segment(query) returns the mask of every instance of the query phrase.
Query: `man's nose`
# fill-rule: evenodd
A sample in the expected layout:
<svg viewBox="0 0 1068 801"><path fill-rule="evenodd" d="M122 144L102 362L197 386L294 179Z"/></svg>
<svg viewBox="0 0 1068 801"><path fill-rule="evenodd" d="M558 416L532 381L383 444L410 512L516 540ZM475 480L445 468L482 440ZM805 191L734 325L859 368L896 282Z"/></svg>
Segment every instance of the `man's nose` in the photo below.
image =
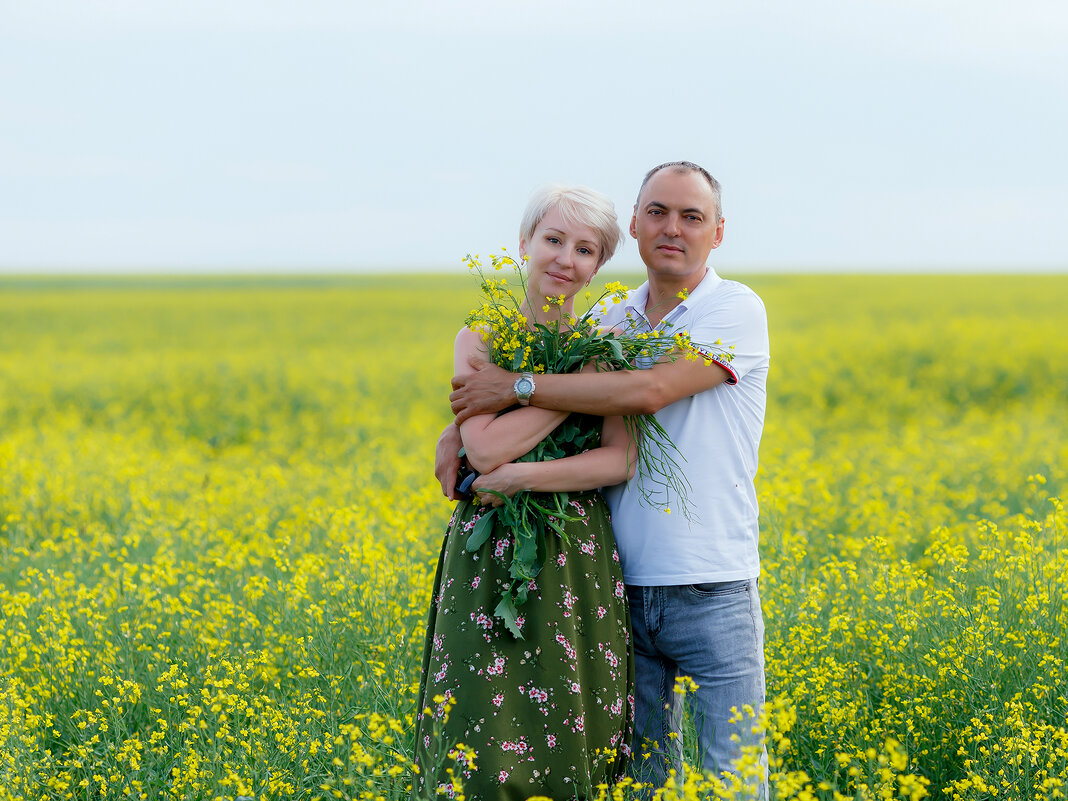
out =
<svg viewBox="0 0 1068 801"><path fill-rule="evenodd" d="M678 236L680 232L680 218L676 215L672 214L667 216L667 220L665 226L665 233L672 236Z"/></svg>

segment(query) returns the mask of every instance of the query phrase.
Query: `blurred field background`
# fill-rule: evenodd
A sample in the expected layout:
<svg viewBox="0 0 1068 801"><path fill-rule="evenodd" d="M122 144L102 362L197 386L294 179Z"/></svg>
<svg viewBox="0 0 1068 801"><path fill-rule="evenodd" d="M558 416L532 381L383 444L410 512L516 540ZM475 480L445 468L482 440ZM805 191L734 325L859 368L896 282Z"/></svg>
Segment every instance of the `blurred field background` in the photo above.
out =
<svg viewBox="0 0 1068 801"><path fill-rule="evenodd" d="M284 799L405 797L423 627L432 573L449 508L432 477L432 446L448 415L453 335L478 293L469 276L233 278L0 278L0 799ZM1062 799L1068 791L1068 632L1065 498L1068 479L1068 276L742 276L767 302L772 338L770 393L759 479L773 781L777 798ZM705 786L692 775L663 798L695 797Z"/></svg>

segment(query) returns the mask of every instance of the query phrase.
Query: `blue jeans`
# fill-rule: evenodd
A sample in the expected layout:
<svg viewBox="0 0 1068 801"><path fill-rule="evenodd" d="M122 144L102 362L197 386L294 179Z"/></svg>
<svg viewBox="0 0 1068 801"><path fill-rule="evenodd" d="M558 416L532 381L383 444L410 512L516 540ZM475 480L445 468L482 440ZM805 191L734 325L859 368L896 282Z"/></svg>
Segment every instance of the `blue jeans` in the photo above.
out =
<svg viewBox="0 0 1068 801"><path fill-rule="evenodd" d="M768 798L766 758L762 732L753 733L755 720L743 711L747 705L760 716L765 698L763 643L764 627L756 579L704 584L671 586L627 587L633 627L636 679L635 778L662 787L672 766L680 776L682 768L681 728L683 695L674 691L677 676L690 676L698 688L685 694L697 731L703 771L733 771L732 761L741 758L743 745L758 745L764 767L763 777L750 787L754 797ZM743 713L741 721L732 723L733 709Z"/></svg>

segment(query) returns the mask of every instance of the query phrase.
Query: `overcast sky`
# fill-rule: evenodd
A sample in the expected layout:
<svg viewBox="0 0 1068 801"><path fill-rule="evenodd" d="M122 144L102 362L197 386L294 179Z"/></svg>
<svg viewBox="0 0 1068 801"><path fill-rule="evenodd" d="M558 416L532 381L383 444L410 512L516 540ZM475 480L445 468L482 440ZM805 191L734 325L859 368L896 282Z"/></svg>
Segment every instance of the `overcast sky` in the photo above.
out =
<svg viewBox="0 0 1068 801"><path fill-rule="evenodd" d="M706 2L406 0L398 3L331 0L0 0L0 271L278 271L457 269L462 255L516 244L518 222L530 190L546 181L582 183L609 193L626 224L643 172L664 160L689 159L703 164L723 182L726 237L713 262L723 270L1067 270L1068 251L1068 4L1062 2L967 0ZM629 241L614 264L637 267L637 248Z"/></svg>

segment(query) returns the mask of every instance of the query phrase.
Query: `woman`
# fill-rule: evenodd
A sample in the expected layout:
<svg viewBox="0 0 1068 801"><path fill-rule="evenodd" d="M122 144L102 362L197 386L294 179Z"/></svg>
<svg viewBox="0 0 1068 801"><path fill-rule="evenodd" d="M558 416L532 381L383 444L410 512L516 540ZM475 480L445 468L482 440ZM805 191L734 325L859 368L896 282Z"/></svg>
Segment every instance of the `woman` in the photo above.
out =
<svg viewBox="0 0 1068 801"><path fill-rule="evenodd" d="M452 791L452 777L459 778L468 801L548 796L558 800L594 795L597 786L622 776L629 750L633 713L629 613L607 508L597 488L626 481L634 472L634 447L621 418L583 418L583 426L600 428L600 445L552 461L513 463L551 433L568 414L528 406L465 420L460 429L469 465L482 474L474 484L475 500L459 502L445 537L432 597L419 699L414 794L425 798ZM520 229L520 254L526 257L526 301L521 309L528 320L545 323L559 321L564 330L576 296L614 253L622 238L611 200L586 188L553 186L534 193ZM476 552L466 550L468 536L488 507L523 490L570 493L566 538L549 533L542 570L528 586L529 595L516 611L522 639L515 637L495 614L503 589L511 585L512 533L499 522ZM455 371L470 371L469 358L488 352L482 333L465 327L455 338ZM448 752L459 743L466 747L462 756L450 759Z"/></svg>

